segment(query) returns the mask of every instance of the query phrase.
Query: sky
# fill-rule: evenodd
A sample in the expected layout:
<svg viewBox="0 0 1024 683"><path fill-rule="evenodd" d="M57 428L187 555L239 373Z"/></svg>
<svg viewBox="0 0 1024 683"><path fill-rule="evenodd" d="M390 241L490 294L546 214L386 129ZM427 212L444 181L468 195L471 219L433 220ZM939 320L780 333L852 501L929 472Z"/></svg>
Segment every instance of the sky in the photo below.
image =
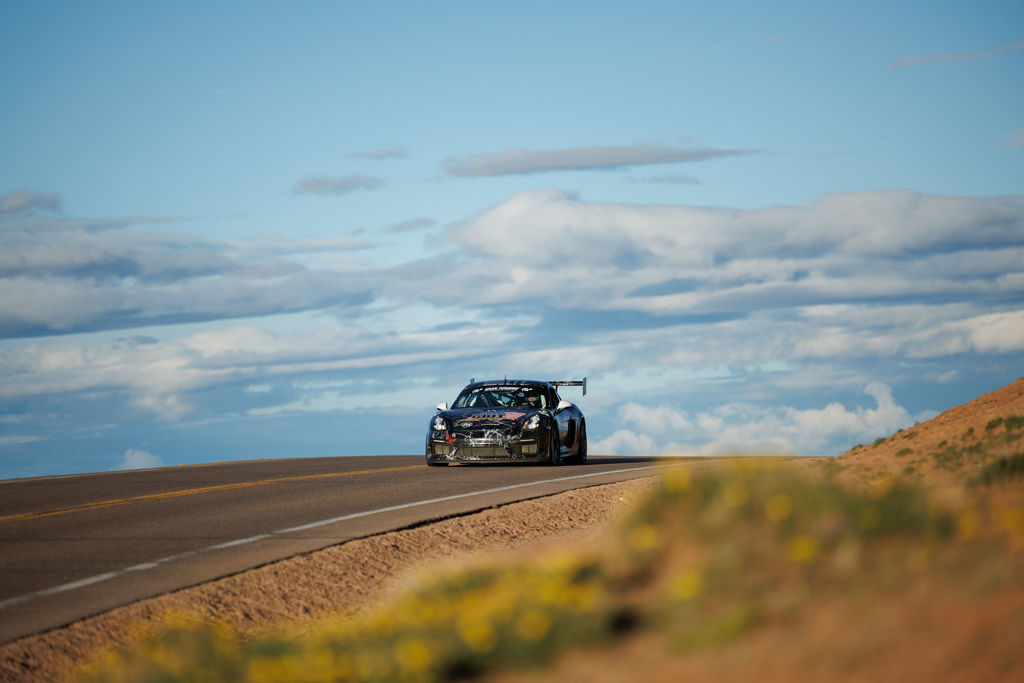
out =
<svg viewBox="0 0 1024 683"><path fill-rule="evenodd" d="M390 2L44 2L0 2L0 479L240 459L422 453L428 418L472 378L588 379L588 396L563 390L586 414L592 454L626 455L777 453L831 456L925 419L1024 376L1024 3L1006 2Z"/></svg>

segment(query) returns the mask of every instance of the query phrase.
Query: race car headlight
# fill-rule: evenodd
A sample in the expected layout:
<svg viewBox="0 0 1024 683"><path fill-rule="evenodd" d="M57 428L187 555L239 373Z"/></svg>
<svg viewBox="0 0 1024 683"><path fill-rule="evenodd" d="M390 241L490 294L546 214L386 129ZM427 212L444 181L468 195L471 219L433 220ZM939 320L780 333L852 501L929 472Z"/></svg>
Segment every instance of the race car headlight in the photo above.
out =
<svg viewBox="0 0 1024 683"><path fill-rule="evenodd" d="M436 431L446 431L447 427L446 423L443 417L439 416L435 416L433 420L432 428Z"/></svg>
<svg viewBox="0 0 1024 683"><path fill-rule="evenodd" d="M524 427L525 430L534 430L538 428L540 424L540 415L533 415L525 422Z"/></svg>

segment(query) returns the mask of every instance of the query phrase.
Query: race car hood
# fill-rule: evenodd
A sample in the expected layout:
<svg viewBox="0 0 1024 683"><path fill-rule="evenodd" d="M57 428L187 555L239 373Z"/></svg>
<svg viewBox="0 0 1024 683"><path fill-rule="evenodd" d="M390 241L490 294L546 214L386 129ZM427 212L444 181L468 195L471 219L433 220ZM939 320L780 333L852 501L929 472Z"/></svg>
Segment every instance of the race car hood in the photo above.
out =
<svg viewBox="0 0 1024 683"><path fill-rule="evenodd" d="M508 428L519 427L525 420L538 411L518 408L510 409L455 409L447 410L444 414L448 420L450 429L456 431L482 428L480 427L495 428L504 427Z"/></svg>

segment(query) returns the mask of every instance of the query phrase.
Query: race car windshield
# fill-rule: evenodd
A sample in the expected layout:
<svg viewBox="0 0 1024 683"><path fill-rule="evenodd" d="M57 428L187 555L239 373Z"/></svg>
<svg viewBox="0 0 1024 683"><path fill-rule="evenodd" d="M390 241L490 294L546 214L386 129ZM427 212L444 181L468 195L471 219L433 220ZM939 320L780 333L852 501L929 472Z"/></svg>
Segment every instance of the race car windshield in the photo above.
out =
<svg viewBox="0 0 1024 683"><path fill-rule="evenodd" d="M457 409L462 408L470 408L493 409L514 408L539 410L549 408L546 394L540 387L524 386L501 386L468 387L458 396L452 407Z"/></svg>

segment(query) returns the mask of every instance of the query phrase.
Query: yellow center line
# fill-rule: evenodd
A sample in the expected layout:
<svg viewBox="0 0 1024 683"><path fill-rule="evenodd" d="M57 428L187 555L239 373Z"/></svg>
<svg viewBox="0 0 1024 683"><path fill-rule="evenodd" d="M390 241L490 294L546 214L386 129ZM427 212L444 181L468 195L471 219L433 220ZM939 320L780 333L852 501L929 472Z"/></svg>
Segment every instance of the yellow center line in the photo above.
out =
<svg viewBox="0 0 1024 683"><path fill-rule="evenodd" d="M303 475L203 487L101 501L70 507L38 512L29 512L0 516L0 522L31 519L99 509L143 501L165 499L221 491L281 483L328 478L338 478L422 468L422 464L356 471Z"/></svg>

